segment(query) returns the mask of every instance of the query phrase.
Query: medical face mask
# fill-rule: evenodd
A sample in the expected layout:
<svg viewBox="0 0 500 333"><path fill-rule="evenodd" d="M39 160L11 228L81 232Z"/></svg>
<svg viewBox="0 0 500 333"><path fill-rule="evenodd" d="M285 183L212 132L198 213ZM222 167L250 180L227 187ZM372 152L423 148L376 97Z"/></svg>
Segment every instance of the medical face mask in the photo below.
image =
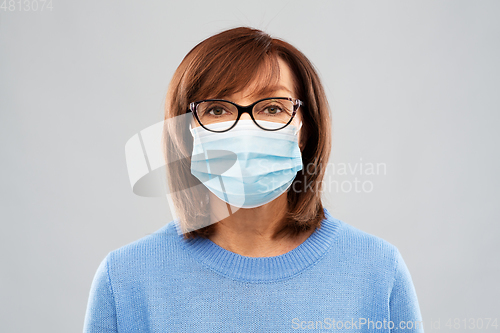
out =
<svg viewBox="0 0 500 333"><path fill-rule="evenodd" d="M302 170L302 161L297 134L300 127L289 125L281 130L273 131L267 131L260 128L251 120L239 120L236 126L229 131L218 133L212 132L200 127L190 128L194 139L191 166L191 173L205 185L212 193L225 202L233 206L243 208L254 208L265 204L275 199L287 190L291 185L298 171ZM227 124L220 123L211 125L214 130L227 128ZM269 123L270 128L274 124Z"/></svg>

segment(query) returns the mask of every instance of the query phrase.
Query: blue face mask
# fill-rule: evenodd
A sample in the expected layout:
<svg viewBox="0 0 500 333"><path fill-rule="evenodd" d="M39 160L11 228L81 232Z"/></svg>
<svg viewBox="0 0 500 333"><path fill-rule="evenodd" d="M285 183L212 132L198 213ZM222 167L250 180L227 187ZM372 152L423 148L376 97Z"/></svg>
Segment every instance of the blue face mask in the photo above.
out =
<svg viewBox="0 0 500 333"><path fill-rule="evenodd" d="M194 139L191 163L191 173L197 178L214 194L222 200L233 206L241 208L254 208L265 204L275 199L287 190L291 185L298 171L302 170L302 161L297 134L300 127L289 125L283 129L275 131L268 131L260 129L252 120L239 120L236 126L227 132L217 133L209 131L201 127L197 127L190 129ZM227 128L226 124L211 124L212 129ZM276 123L268 123L271 128Z"/></svg>

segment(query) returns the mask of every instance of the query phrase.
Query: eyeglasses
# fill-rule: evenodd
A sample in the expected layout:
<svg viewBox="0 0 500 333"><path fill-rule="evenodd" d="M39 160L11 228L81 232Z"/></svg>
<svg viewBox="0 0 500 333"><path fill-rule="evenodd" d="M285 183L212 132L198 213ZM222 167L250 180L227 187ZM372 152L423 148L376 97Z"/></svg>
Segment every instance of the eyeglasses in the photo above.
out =
<svg viewBox="0 0 500 333"><path fill-rule="evenodd" d="M279 130L289 125L292 121L297 112L298 108L304 103L301 100L288 97L272 97L262 99L248 106L241 106L235 103L225 100L219 99L208 99L190 103L188 112L192 112L198 122L204 129L214 132L224 132L233 128L240 118L243 113L248 113L255 124L260 128L264 130L273 131Z"/></svg>

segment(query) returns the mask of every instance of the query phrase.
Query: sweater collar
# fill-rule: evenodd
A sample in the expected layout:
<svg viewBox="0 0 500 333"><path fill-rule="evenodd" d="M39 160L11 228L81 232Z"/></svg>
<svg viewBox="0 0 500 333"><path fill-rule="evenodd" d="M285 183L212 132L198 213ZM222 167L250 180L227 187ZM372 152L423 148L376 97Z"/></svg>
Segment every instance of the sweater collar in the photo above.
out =
<svg viewBox="0 0 500 333"><path fill-rule="evenodd" d="M293 276L313 265L327 252L331 245L333 240L341 226L341 222L330 215L328 211L324 209L325 217L322 221L320 227L315 230L304 242L294 249L282 255L271 257L248 257L237 254L227 250L219 246L207 238L199 237L187 240L183 238L182 234L177 236L184 248L195 258L205 266L218 273L232 279L250 282L270 282L285 279Z"/></svg>

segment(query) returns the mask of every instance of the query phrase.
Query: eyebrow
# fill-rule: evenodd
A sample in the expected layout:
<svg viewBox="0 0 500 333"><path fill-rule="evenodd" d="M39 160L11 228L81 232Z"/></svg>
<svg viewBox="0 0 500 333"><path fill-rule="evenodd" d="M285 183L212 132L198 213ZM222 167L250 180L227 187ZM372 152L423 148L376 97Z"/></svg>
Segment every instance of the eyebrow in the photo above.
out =
<svg viewBox="0 0 500 333"><path fill-rule="evenodd" d="M274 85L276 86L272 86L261 88L263 89L258 89L258 92L254 95L257 97L261 97L270 93L278 91L283 90L289 93L291 97L291 95L293 95L292 91L287 88L287 87L280 85Z"/></svg>
<svg viewBox="0 0 500 333"><path fill-rule="evenodd" d="M273 93L277 91L283 90L289 93L291 98L296 96L292 96L293 92L286 87L282 85L275 85L273 86L266 86L262 88L257 90L256 92L251 94L250 96L254 96L259 99L271 93ZM214 97L209 97L211 98L228 100L229 96L225 95L226 96ZM279 97L277 96L269 96L272 97ZM282 97L286 97L284 96L279 96Z"/></svg>
<svg viewBox="0 0 500 333"><path fill-rule="evenodd" d="M275 89L273 90L285 90L291 93L291 89L290 91L287 87L280 85L277 86L271 87Z"/></svg>

